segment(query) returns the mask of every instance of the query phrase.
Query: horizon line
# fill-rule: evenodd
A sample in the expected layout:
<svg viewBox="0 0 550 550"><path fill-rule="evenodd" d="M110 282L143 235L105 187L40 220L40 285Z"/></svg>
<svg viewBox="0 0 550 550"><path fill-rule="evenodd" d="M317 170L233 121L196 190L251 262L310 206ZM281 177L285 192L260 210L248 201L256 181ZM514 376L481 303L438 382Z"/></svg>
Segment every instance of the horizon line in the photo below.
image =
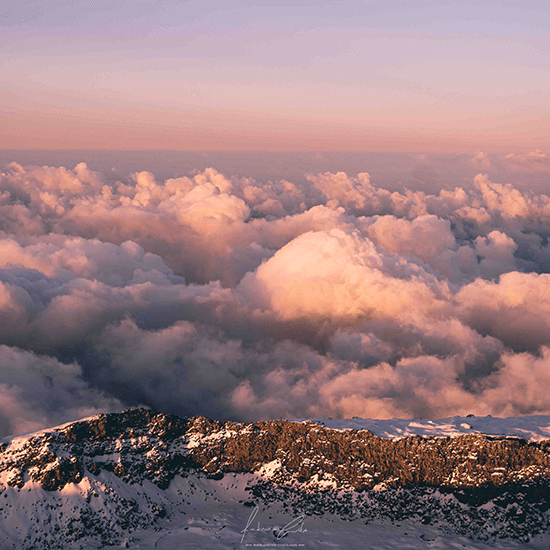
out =
<svg viewBox="0 0 550 550"><path fill-rule="evenodd" d="M406 151L366 150L362 151L354 150L350 151L346 150L298 150L294 151L284 150L230 150L180 149L126 149L80 148L73 149L67 148L52 149L46 148L0 148L0 152L18 152L22 151L29 152L164 152L187 153L229 153L233 154L237 153L252 154L357 154L389 154L420 155L424 154L437 155L462 155L473 154L481 152L492 155L509 154L511 151L502 151L488 152L477 149L465 151L447 152L419 151ZM526 154L532 150L525 149L520 151L513 151L517 153L525 152Z"/></svg>

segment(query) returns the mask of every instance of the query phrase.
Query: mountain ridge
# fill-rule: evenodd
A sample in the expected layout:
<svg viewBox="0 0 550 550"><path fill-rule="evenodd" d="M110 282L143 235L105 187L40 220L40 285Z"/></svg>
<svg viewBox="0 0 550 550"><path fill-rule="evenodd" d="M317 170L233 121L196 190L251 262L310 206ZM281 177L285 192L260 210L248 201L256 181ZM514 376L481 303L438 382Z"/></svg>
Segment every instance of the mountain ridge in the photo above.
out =
<svg viewBox="0 0 550 550"><path fill-rule="evenodd" d="M441 531L487 541L505 538L524 543L548 531L550 502L550 440L530 441L515 436L482 434L382 438L365 429L334 429L312 421L273 420L249 423L223 422L201 417L182 418L145 409L132 409L119 413L102 414L23 437L14 437L1 443L0 482L0 504L0 537L24 548L63 548L64 543L118 545L147 530L162 529L166 521L176 522L190 513L196 486L206 483L210 488L203 497L208 501L221 500L216 490L230 483L241 483L240 502L314 516L329 514L353 521L402 521L435 526Z"/></svg>

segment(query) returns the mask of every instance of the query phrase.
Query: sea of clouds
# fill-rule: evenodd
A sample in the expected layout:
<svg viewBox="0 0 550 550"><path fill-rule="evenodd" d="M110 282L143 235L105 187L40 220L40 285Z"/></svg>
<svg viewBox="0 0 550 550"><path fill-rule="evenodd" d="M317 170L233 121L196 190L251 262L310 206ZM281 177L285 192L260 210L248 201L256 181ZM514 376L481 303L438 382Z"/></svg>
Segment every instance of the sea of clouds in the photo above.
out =
<svg viewBox="0 0 550 550"><path fill-rule="evenodd" d="M488 155L478 154L467 161L482 171L466 185L433 193L416 190L391 191L375 185L368 173L312 173L299 183L280 179L264 182L207 169L194 175L158 180L152 172L140 171L119 182L81 162L73 168L8 164L0 176L0 434L21 433L92 414L140 405L183 415L206 415L221 419L252 420L283 417L444 417L458 414L495 415L550 414L550 197L490 179ZM540 151L505 156L514 173L550 174L550 160Z"/></svg>

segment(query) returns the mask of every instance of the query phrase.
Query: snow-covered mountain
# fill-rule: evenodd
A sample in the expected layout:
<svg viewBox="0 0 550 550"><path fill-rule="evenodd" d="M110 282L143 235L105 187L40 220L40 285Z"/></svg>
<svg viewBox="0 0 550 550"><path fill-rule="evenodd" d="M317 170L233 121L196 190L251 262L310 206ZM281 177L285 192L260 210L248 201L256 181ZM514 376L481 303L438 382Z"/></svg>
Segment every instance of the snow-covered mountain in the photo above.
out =
<svg viewBox="0 0 550 550"><path fill-rule="evenodd" d="M550 466L550 417L499 418L458 417L440 420L279 420L245 424L214 421L203 417L183 418L134 408L123 413L100 415L48 430L0 441L0 549L36 549L121 547L142 548L243 548L253 545L316 548L446 548L456 546L470 548L549 548Z"/></svg>
<svg viewBox="0 0 550 550"><path fill-rule="evenodd" d="M544 415L537 415L522 417L496 418L490 416L482 417L469 415L465 418L457 416L456 417L431 420L392 419L386 420L356 418L350 419L334 419L314 418L301 421L311 421L332 429L345 430L353 429L358 430L367 430L380 437L389 438L394 440L417 435L422 436L434 436L439 437L478 434L518 437L530 441L541 441L550 438L550 416Z"/></svg>

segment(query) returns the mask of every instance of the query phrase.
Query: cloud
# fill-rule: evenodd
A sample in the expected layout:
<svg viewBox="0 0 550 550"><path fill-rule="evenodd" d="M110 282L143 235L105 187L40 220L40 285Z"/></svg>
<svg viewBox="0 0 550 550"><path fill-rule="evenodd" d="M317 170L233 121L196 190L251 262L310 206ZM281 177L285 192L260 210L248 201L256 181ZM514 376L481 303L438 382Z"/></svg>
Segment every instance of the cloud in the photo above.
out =
<svg viewBox="0 0 550 550"><path fill-rule="evenodd" d="M263 183L250 178L224 175L214 169L159 181L153 173L141 170L115 182L120 173L101 174L80 163L74 169L10 164L0 176L0 354L0 432L30 430L96 411L141 404L180 414L207 414L217 418L250 419L301 416L444 416L467 413L482 414L550 412L544 393L550 332L549 273L550 199L479 174L468 185L437 191L384 189L367 172L309 174L301 183L275 179ZM488 159L479 153L474 160L481 165ZM52 390L52 399L47 403L44 387Z"/></svg>
<svg viewBox="0 0 550 550"><path fill-rule="evenodd" d="M535 350L546 343L550 337L550 295L548 291L550 280L550 274L522 273L513 271L501 275L498 282L479 279L461 289L457 295L459 316L470 326L482 334L489 334L499 339L508 347L519 351L528 350Z"/></svg>
<svg viewBox="0 0 550 550"><path fill-rule="evenodd" d="M374 213L379 211L384 208L389 208L391 195L388 191L374 188L370 183L370 177L368 173L360 173L354 178L349 177L343 172L339 172L334 174L328 172L324 174L312 175L308 175L307 179L313 184L315 188L319 189L327 199L327 206L334 208L341 206L353 213Z"/></svg>
<svg viewBox="0 0 550 550"><path fill-rule="evenodd" d="M488 154L480 151L478 151L474 156L470 158L468 162L472 165L476 167L477 169L481 169L488 170L492 168L492 163Z"/></svg>
<svg viewBox="0 0 550 550"><path fill-rule="evenodd" d="M513 171L520 172L550 172L550 159L542 150L538 149L527 153L510 153L505 157L508 164Z"/></svg>
<svg viewBox="0 0 550 550"><path fill-rule="evenodd" d="M509 184L504 185L491 182L485 174L478 174L474 180L476 187L481 191L483 204L490 211L495 211L513 217L518 217L527 218L532 208L530 201L518 190Z"/></svg>
<svg viewBox="0 0 550 550"><path fill-rule="evenodd" d="M274 311L282 319L320 319L350 321L364 318L404 316L414 307L424 310L437 309L439 301L444 300L448 291L446 285L416 263L411 263L396 255L381 253L371 241L363 238L357 233L346 233L338 229L325 232L311 232L301 235L279 250L253 273L246 275L238 289L257 307Z"/></svg>
<svg viewBox="0 0 550 550"><path fill-rule="evenodd" d="M98 413L121 410L122 404L115 398L107 397L101 392L89 386L82 378L82 371L76 363L64 364L52 357L42 356L16 348L0 345L0 429L4 435L30 432L53 425Z"/></svg>
<svg viewBox="0 0 550 550"><path fill-rule="evenodd" d="M495 230L491 232L485 237L480 236L475 241L475 248L476 252L480 258L480 270L486 278L494 278L506 272L515 270L514 253L518 247L514 240L503 233Z"/></svg>
<svg viewBox="0 0 550 550"><path fill-rule="evenodd" d="M491 410L502 416L546 414L550 406L550 348L542 346L537 354L523 353L516 354L508 353L503 355L499 370L490 378L486 382L487 389L483 392L483 396Z"/></svg>

